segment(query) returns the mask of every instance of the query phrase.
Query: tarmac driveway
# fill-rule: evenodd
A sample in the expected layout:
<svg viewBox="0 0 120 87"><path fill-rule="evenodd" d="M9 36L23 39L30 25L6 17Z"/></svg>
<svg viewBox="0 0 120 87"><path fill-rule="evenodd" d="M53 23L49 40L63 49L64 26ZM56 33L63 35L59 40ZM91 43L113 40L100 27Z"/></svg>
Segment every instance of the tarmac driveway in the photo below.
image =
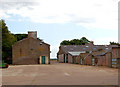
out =
<svg viewBox="0 0 120 87"><path fill-rule="evenodd" d="M117 85L118 83L118 69L117 69L102 67L89 66L83 65L71 64L57 63L53 62L49 65L18 65L14 66L12 65L8 67L10 68L4 69L2 71L2 84L5 85Z"/></svg>

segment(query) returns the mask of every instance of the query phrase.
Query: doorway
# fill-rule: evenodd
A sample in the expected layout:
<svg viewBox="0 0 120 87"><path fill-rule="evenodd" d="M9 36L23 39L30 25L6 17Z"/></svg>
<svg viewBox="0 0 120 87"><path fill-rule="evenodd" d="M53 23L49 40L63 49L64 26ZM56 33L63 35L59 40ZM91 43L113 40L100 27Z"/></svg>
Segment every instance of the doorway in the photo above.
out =
<svg viewBox="0 0 120 87"><path fill-rule="evenodd" d="M65 62L65 53L64 55L64 64Z"/></svg>
<svg viewBox="0 0 120 87"><path fill-rule="evenodd" d="M45 56L42 56L42 64L45 64Z"/></svg>
<svg viewBox="0 0 120 87"><path fill-rule="evenodd" d="M72 57L72 62L74 65L74 57Z"/></svg>
<svg viewBox="0 0 120 87"><path fill-rule="evenodd" d="M68 63L68 53L66 56L66 63Z"/></svg>

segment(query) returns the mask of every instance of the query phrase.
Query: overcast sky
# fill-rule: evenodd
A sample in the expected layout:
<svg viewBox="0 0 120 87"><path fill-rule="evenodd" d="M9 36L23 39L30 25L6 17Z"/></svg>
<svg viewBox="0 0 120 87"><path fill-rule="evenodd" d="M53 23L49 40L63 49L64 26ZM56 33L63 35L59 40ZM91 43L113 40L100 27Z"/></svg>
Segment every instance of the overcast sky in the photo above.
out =
<svg viewBox="0 0 120 87"><path fill-rule="evenodd" d="M100 44L104 45L109 44L110 41L113 41L118 42L118 1L120 0L0 0L0 19L4 19L11 33L27 33L27 31L37 31L38 37L42 39L47 43L51 45L51 49L52 53L51 54L51 58L56 58L56 54L59 48L60 42L64 40L79 39L84 36L90 40L94 41L94 44Z"/></svg>

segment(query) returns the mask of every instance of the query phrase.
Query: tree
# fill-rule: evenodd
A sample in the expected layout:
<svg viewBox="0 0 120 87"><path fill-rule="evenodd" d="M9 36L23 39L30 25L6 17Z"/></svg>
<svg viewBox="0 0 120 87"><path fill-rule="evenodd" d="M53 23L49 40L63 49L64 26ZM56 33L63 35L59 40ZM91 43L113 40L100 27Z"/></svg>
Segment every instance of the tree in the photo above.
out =
<svg viewBox="0 0 120 87"><path fill-rule="evenodd" d="M0 26L2 26L2 60L5 62L10 63L12 62L7 60L12 60L11 57L12 59L12 45L17 41L13 34L9 33L11 32L9 31L7 26L6 25L5 21L4 20L0 20ZM9 57L10 59L8 59Z"/></svg>
<svg viewBox="0 0 120 87"><path fill-rule="evenodd" d="M110 42L110 45L120 45L120 43L112 42Z"/></svg>
<svg viewBox="0 0 120 87"><path fill-rule="evenodd" d="M14 35L17 40L18 41L28 37L28 34L14 34Z"/></svg>
<svg viewBox="0 0 120 87"><path fill-rule="evenodd" d="M85 45L85 43L89 43L90 41L85 37L83 37L79 40L81 40L82 45Z"/></svg>
<svg viewBox="0 0 120 87"><path fill-rule="evenodd" d="M60 43L60 45L85 45L85 43L89 43L90 41L85 37L80 38L82 39L75 39L68 41L70 40L65 40Z"/></svg>
<svg viewBox="0 0 120 87"><path fill-rule="evenodd" d="M62 45L71 45L69 41L70 40L65 40L60 43Z"/></svg>

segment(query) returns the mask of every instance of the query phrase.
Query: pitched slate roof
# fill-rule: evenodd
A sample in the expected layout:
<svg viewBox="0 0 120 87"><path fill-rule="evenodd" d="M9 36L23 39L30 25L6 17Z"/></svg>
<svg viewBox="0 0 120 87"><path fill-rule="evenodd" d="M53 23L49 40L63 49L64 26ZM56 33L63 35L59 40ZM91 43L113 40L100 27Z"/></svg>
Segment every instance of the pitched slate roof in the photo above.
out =
<svg viewBox="0 0 120 87"><path fill-rule="evenodd" d="M32 37L28 38L25 38L21 40L17 41L14 45L11 46L14 46L26 40L31 39L38 41L42 43L50 46L50 45L44 42L40 39L35 39Z"/></svg>
<svg viewBox="0 0 120 87"><path fill-rule="evenodd" d="M61 45L60 47L65 53L72 52L86 51L90 52L91 51L104 51L102 52L101 53L101 54L105 53L110 50L113 48L111 47L117 47L117 45L93 45L89 44L91 45L88 44L86 45ZM99 52L99 54L100 54L100 53Z"/></svg>

